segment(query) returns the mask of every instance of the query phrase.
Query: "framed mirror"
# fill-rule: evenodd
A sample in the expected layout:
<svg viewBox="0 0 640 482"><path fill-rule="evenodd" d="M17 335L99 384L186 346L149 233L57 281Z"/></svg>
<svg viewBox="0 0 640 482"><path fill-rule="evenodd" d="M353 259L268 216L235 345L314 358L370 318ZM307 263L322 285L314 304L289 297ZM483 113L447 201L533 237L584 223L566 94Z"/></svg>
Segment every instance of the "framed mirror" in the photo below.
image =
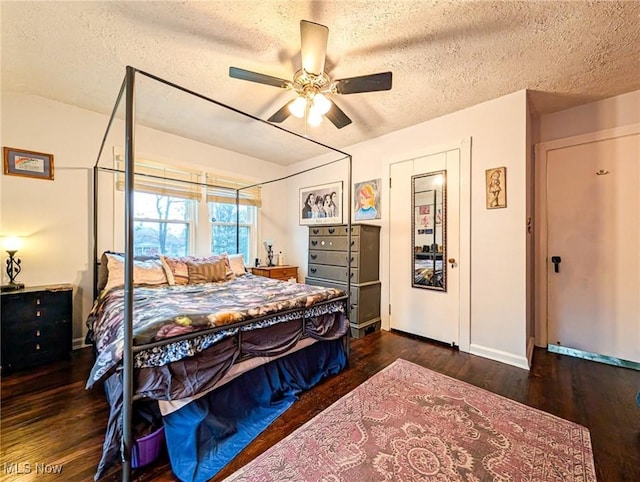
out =
<svg viewBox="0 0 640 482"><path fill-rule="evenodd" d="M412 206L412 237L411 241L412 251L412 287L443 291L447 291L446 263L446 170L412 176L411 184Z"/></svg>

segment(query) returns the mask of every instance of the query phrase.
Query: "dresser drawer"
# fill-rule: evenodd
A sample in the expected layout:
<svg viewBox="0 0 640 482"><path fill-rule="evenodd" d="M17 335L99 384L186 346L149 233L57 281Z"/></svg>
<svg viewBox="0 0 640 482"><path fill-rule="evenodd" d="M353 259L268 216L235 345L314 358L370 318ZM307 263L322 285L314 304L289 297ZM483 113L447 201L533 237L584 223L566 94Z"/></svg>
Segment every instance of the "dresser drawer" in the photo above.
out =
<svg viewBox="0 0 640 482"><path fill-rule="evenodd" d="M380 281L358 285L351 284L351 289L349 293L350 297L350 303L353 305L362 305L363 309L362 313L376 313L376 317L380 316L379 309L380 311L381 284ZM346 283L341 283L312 277L308 277L305 281L306 284L317 286L322 286L339 289L346 292Z"/></svg>
<svg viewBox="0 0 640 482"><path fill-rule="evenodd" d="M346 282L348 278L349 274L348 268L341 266L322 265L309 263L308 267L309 271L309 275L314 277L338 281ZM351 270L351 278L352 282L357 283L358 281L359 271L357 268Z"/></svg>
<svg viewBox="0 0 640 482"><path fill-rule="evenodd" d="M310 236L309 241L309 249L314 250L345 251L345 256L349 246L348 239L346 236ZM352 252L359 251L359 243L356 238L352 238L351 243L351 248Z"/></svg>
<svg viewBox="0 0 640 482"><path fill-rule="evenodd" d="M41 291L43 292L3 295L2 306L2 322L8 324L19 323L39 319L49 320L58 318L67 315L71 309L71 291Z"/></svg>
<svg viewBox="0 0 640 482"><path fill-rule="evenodd" d="M58 318L54 320L43 320L10 325L3 330L3 335L10 337L13 343L20 342L38 343L42 344L52 342L59 344L66 344L71 342L71 320L67 318Z"/></svg>
<svg viewBox="0 0 640 482"><path fill-rule="evenodd" d="M347 261L349 260L346 252L334 251L310 250L309 255L308 263L313 264L330 265L337 266L348 267ZM359 264L359 253L355 252L351 252L352 268L357 268Z"/></svg>
<svg viewBox="0 0 640 482"><path fill-rule="evenodd" d="M309 228L310 235L317 236L328 236L337 235L348 236L348 230L346 225L339 225L337 226L333 226L313 227ZM359 236L360 232L360 225L352 225L351 230L352 237L355 236Z"/></svg>
<svg viewBox="0 0 640 482"><path fill-rule="evenodd" d="M257 267L251 268L252 274L256 275L284 281L288 281L289 279L293 278L297 280L298 268L297 266L284 266L280 267L277 266L273 267Z"/></svg>
<svg viewBox="0 0 640 482"><path fill-rule="evenodd" d="M275 268L271 270L271 278L282 279L287 280L290 278L297 278L297 268L293 267L292 269L291 267L287 268L283 267L284 268Z"/></svg>

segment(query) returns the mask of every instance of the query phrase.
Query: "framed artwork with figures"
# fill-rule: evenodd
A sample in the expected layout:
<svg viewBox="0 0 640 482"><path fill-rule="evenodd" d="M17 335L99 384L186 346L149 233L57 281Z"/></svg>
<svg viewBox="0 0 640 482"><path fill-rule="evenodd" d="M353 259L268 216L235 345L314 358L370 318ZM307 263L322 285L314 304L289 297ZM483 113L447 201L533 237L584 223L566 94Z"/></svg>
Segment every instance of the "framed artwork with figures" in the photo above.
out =
<svg viewBox="0 0 640 482"><path fill-rule="evenodd" d="M342 224L342 213L343 209L342 202L342 181L338 182L302 188L300 188L299 201L299 225Z"/></svg>
<svg viewBox="0 0 640 482"><path fill-rule="evenodd" d="M507 204L506 191L506 167L497 167L485 171L486 183L486 209L506 208Z"/></svg>

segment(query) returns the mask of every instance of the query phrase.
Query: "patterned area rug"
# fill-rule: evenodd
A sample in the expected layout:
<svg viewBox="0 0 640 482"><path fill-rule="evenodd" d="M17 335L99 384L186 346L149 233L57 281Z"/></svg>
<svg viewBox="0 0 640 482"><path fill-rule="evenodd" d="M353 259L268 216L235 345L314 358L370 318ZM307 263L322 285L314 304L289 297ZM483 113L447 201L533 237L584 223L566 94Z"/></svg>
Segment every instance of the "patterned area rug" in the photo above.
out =
<svg viewBox="0 0 640 482"><path fill-rule="evenodd" d="M230 477L225 481L305 481L348 482L376 480L385 481L596 481L589 432L585 427L524 405L401 359L398 359Z"/></svg>

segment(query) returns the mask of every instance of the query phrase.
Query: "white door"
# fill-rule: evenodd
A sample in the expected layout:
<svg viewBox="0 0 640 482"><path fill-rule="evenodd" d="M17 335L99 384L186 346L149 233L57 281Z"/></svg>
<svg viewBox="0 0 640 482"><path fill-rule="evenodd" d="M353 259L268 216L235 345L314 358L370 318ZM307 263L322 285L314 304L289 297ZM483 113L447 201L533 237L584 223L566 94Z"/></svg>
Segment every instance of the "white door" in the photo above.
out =
<svg viewBox="0 0 640 482"><path fill-rule="evenodd" d="M640 363L640 135L634 134L588 142L547 151L546 155L547 167L547 313L548 343Z"/></svg>
<svg viewBox="0 0 640 482"><path fill-rule="evenodd" d="M459 250L460 170L460 148L390 165L391 186L390 191L389 243L390 285L389 289L390 309L390 328L395 329L455 345L459 345L460 301L460 286L459 269L456 262L453 266L446 260L451 259L459 260ZM447 286L446 292L412 287L412 259L415 247L411 245L412 213L411 176L446 170L446 253L443 260L443 265L446 270Z"/></svg>

